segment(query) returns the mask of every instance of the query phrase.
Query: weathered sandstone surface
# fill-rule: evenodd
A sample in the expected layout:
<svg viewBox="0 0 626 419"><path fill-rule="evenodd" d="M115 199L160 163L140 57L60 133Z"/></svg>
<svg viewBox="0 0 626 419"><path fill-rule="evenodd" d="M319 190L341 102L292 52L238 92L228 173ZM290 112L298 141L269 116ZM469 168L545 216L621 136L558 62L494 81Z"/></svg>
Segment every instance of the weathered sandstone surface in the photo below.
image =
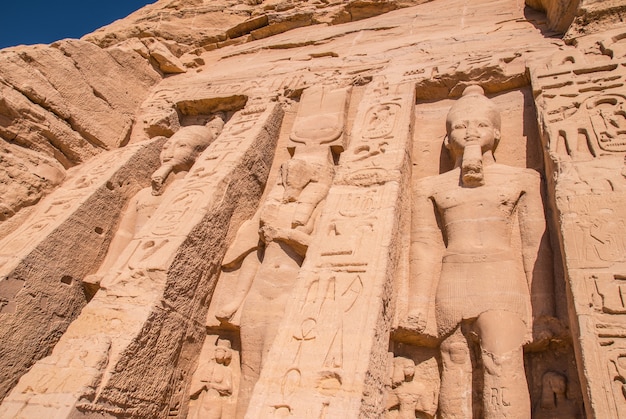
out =
<svg viewBox="0 0 626 419"><path fill-rule="evenodd" d="M626 34L624 1L502 0L308 0L160 0L79 40L62 40L49 45L19 46L0 51L0 417L377 418L616 418L626 415L626 302Z"/></svg>

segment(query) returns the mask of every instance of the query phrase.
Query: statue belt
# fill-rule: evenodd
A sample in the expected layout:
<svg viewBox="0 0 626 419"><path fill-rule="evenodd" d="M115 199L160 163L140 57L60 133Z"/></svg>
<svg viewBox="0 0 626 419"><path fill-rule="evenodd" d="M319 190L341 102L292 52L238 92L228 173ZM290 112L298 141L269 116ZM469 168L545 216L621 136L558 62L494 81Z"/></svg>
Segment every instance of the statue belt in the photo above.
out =
<svg viewBox="0 0 626 419"><path fill-rule="evenodd" d="M481 254L467 254L453 253L445 254L442 259L443 263L476 263L499 262L509 262L515 260L514 252L509 250L495 253Z"/></svg>

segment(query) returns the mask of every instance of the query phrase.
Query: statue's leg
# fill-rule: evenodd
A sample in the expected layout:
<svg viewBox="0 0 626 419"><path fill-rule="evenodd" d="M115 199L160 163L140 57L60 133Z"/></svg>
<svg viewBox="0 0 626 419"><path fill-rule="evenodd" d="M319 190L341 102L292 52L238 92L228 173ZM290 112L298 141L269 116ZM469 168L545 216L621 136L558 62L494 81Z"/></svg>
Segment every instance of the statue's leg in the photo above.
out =
<svg viewBox="0 0 626 419"><path fill-rule="evenodd" d="M205 394L203 402L203 409L199 412L198 419L222 419L222 406L223 402L222 398L217 391L213 389L209 389Z"/></svg>
<svg viewBox="0 0 626 419"><path fill-rule="evenodd" d="M470 355L470 349L466 338L461 331L461 325L459 325L452 334L445 339L440 346L443 365L439 398L439 418L444 419L466 419L472 417L472 367Z"/></svg>
<svg viewBox="0 0 626 419"><path fill-rule="evenodd" d="M476 322L476 329L480 339L481 354L484 371L483 403L485 419L527 419L531 418L530 409L530 399L524 367L523 354L523 345L527 327L517 314L505 311L489 311L480 315Z"/></svg>
<svg viewBox="0 0 626 419"><path fill-rule="evenodd" d="M282 295L270 300L260 295L252 289L242 308L242 313L240 331L242 352L240 389L237 404L237 417L242 417L248 406L255 385L259 378L266 357L275 339L281 320L284 316L284 307L288 296Z"/></svg>
<svg viewBox="0 0 626 419"><path fill-rule="evenodd" d="M241 379L237 402L237 416L242 418L250 400L254 386L258 380L261 368L261 362L264 344L265 324L265 311L266 301L256 293L255 294L254 288L242 307L241 325L240 329L241 343Z"/></svg>
<svg viewBox="0 0 626 419"><path fill-rule="evenodd" d="M251 287L257 272L260 265L260 259L258 251L253 251L245 257L237 274L237 284L233 294L228 301L224 302L218 309L215 315L216 318L222 320L230 321L236 312L242 305Z"/></svg>

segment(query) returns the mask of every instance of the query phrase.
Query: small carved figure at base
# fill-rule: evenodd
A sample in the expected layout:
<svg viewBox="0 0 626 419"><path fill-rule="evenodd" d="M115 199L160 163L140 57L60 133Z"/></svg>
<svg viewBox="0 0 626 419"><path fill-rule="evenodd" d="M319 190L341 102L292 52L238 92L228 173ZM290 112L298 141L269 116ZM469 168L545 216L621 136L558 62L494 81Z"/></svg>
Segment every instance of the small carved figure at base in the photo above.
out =
<svg viewBox="0 0 626 419"><path fill-rule="evenodd" d="M428 389L426 385L415 378L415 364L413 360L397 356L394 360L394 365L392 381L392 390L388 396L387 407L385 418L390 419L432 419L433 415L428 412L432 406L436 406L434 393Z"/></svg>
<svg viewBox="0 0 626 419"><path fill-rule="evenodd" d="M191 405L188 417L190 419L220 419L224 418L223 411L224 400L233 394L233 383L232 372L229 366L232 359L231 341L225 340L218 340L214 353L213 358L204 363L201 358L199 367L194 374L190 390L190 398L195 402Z"/></svg>

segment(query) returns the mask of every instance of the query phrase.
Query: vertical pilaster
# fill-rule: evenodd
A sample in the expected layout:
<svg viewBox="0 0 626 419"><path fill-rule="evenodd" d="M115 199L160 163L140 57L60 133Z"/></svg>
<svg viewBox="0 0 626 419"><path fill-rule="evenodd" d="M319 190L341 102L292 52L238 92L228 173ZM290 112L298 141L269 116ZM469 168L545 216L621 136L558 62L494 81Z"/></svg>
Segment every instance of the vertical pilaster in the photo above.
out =
<svg viewBox="0 0 626 419"><path fill-rule="evenodd" d="M149 185L150 175L158 166L161 147L166 138L162 137L151 141L102 154L72 173L62 186L40 202L37 208L21 226L0 241L0 372L0 401L34 362L47 355L67 327L78 315L87 302L82 283L84 277L97 269L105 254L126 203L140 189Z"/></svg>
<svg viewBox="0 0 626 419"><path fill-rule="evenodd" d="M577 40L580 45L591 45L613 55L584 55L578 50L568 50L554 57L551 65L533 69L532 80L546 155L546 172L553 174L548 179L552 206L558 218L560 247L564 255L564 268L567 284L570 321L588 418L619 417L626 415L626 334L626 306L624 298L626 287L626 223L623 218L626 201L626 96L623 91L626 78L624 53L614 46L619 33Z"/></svg>

